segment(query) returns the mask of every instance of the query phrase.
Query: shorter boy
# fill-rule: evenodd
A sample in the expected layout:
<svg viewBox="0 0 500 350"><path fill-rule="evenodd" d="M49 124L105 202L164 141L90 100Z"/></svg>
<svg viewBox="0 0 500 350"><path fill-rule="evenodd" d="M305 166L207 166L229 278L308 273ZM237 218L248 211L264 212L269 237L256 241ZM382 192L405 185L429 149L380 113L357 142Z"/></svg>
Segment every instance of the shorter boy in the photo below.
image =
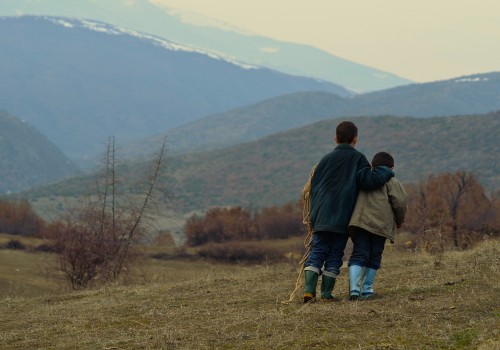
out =
<svg viewBox="0 0 500 350"><path fill-rule="evenodd" d="M349 224L349 233L354 244L352 253L348 263L350 284L350 300L356 300L361 297L366 299L374 294L373 285L377 271L380 267L386 239L394 243L396 231L403 223L406 213L406 207L407 194L403 187L396 178L392 177L384 186L378 189L367 191L360 191ZM394 160L392 156L384 151L375 155L372 161L372 167L384 166L394 169Z"/></svg>

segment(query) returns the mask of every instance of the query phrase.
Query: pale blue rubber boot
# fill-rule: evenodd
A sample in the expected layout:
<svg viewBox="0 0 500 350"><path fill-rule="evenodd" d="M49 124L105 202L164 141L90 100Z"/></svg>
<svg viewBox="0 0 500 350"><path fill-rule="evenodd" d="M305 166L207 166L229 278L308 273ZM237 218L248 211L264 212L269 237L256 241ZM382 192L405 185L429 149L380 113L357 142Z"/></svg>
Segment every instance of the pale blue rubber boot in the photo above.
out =
<svg viewBox="0 0 500 350"><path fill-rule="evenodd" d="M349 274L350 290L349 299L352 300L358 300L361 294L361 290L363 274L363 267L356 265L353 265L349 266Z"/></svg>
<svg viewBox="0 0 500 350"><path fill-rule="evenodd" d="M374 293L373 285L377 270L370 268L365 268L367 267L363 268L365 271L365 277L362 284L362 288L361 297L366 299L372 297Z"/></svg>

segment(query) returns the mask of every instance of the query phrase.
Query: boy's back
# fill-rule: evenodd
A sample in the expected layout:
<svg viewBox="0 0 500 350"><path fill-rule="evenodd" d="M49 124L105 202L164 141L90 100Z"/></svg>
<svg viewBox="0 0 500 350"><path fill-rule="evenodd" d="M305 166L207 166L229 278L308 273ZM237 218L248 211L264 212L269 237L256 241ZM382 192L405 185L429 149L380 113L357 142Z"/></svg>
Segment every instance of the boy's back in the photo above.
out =
<svg viewBox="0 0 500 350"><path fill-rule="evenodd" d="M349 232L354 245L348 264L349 270L350 300L373 297L374 292L374 282L377 271L380 267L386 239L390 239L394 243L397 228L403 223L406 212L406 201L407 195L403 187L396 178L392 177L381 188L369 191L360 191L349 225ZM373 157L372 166L376 167L383 166L394 169L394 158L388 152L379 152Z"/></svg>
<svg viewBox="0 0 500 350"><path fill-rule="evenodd" d="M384 186L378 189L369 191L360 191L357 201L349 223L349 231L352 233L356 227L362 228L370 232L384 237L394 242L396 231L396 227L403 223L406 213L406 204L407 194L400 182L393 176Z"/></svg>
<svg viewBox="0 0 500 350"><path fill-rule="evenodd" d="M363 154L347 144L339 144L333 151L323 157L317 166L311 184L311 209L310 214L312 226L315 232L322 231L342 233L347 233L347 226L356 202L357 195L360 189L373 189L379 187L392 172L388 169L378 169L372 172L370 164Z"/></svg>

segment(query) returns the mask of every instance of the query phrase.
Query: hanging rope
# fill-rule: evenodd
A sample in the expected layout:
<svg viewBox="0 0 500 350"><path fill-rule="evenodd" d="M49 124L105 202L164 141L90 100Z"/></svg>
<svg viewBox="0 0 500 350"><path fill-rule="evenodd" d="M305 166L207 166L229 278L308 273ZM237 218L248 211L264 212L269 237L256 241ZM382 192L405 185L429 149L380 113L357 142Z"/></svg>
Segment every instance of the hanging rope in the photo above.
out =
<svg viewBox="0 0 500 350"><path fill-rule="evenodd" d="M288 301L284 301L283 303L289 303L293 301L298 290L303 286L304 264L308 257L312 248L313 234L313 229L311 225L310 218L310 193L313 176L316 168L316 164L311 170L309 179L305 185L302 191L302 197L304 201L303 208L303 224L307 225L308 232L304 240L304 246L306 249L306 251L299 263L299 271L295 286L295 288L292 292L290 296Z"/></svg>

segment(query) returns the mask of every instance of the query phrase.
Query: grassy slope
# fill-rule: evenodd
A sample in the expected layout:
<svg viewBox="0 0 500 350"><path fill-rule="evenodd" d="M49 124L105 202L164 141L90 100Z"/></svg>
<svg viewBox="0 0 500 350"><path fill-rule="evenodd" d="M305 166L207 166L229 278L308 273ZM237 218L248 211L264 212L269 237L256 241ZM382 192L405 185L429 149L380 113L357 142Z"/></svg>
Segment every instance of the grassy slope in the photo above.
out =
<svg viewBox="0 0 500 350"><path fill-rule="evenodd" d="M304 306L298 301L284 304L293 288L297 272L295 264L259 266L213 265L201 262L151 261L144 265L137 284L126 286L108 286L97 290L80 292L63 292L31 298L2 297L0 304L0 349L51 348L58 349L309 349L498 349L500 345L500 266L499 261L500 241L488 241L471 251L446 253L442 258L419 253L396 251L388 247L375 286L380 297L369 301L351 302L347 300L347 273L342 274L336 287L337 301L330 303L322 302Z"/></svg>
<svg viewBox="0 0 500 350"><path fill-rule="evenodd" d="M54 271L55 262L53 258L50 254L36 253L31 252L35 247L44 243L44 241L40 239L31 238L5 234L0 234L0 247L5 245L11 240L16 240L23 244L27 250L14 250L0 249L0 298L8 296L29 297L39 296L43 294L51 294L60 290L64 282L61 275Z"/></svg>

